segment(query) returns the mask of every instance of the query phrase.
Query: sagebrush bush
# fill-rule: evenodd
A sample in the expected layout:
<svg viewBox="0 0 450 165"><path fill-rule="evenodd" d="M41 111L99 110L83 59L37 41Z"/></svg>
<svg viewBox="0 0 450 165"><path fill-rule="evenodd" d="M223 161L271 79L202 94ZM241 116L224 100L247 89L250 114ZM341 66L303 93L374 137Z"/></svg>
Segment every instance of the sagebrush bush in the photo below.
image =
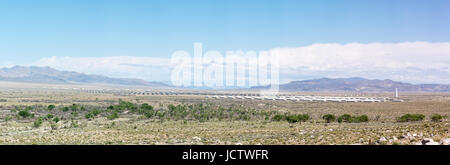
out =
<svg viewBox="0 0 450 165"><path fill-rule="evenodd" d="M398 118L397 117L397 122L404 122L417 121L421 121L426 117L422 114L407 114L402 116Z"/></svg>
<svg viewBox="0 0 450 165"><path fill-rule="evenodd" d="M33 125L35 128L39 128L41 126L42 122L42 118L39 118L34 121Z"/></svg>
<svg viewBox="0 0 450 165"><path fill-rule="evenodd" d="M338 121L339 123L344 122L350 122L351 120L351 115L347 114L344 114L338 117Z"/></svg>
<svg viewBox="0 0 450 165"><path fill-rule="evenodd" d="M55 123L51 123L50 126L52 130L57 130L58 129L58 125Z"/></svg>
<svg viewBox="0 0 450 165"><path fill-rule="evenodd" d="M91 113L86 113L85 116L86 119L90 119L94 117L95 116Z"/></svg>
<svg viewBox="0 0 450 165"><path fill-rule="evenodd" d="M362 116L357 116L353 118L352 119L353 124L354 123L367 122L369 121L367 120L369 120L367 115L360 115Z"/></svg>
<svg viewBox="0 0 450 165"><path fill-rule="evenodd" d="M57 123L61 120L57 117L56 117L52 120L56 123Z"/></svg>
<svg viewBox="0 0 450 165"><path fill-rule="evenodd" d="M443 119L447 117L448 116L444 116L437 114L435 114L430 117L431 119L431 121L435 122L439 122Z"/></svg>
<svg viewBox="0 0 450 165"><path fill-rule="evenodd" d="M54 105L48 105L47 109L51 111L52 110L56 108L56 106Z"/></svg>
<svg viewBox="0 0 450 165"><path fill-rule="evenodd" d="M22 110L18 112L18 115L22 117L23 118L27 118L32 116L32 114L27 110Z"/></svg>
<svg viewBox="0 0 450 165"><path fill-rule="evenodd" d="M47 114L46 119L52 119L54 116L51 114Z"/></svg>
<svg viewBox="0 0 450 165"><path fill-rule="evenodd" d="M324 119L327 123L334 122L336 119L335 115L331 114L327 114L323 116L322 119Z"/></svg>
<svg viewBox="0 0 450 165"><path fill-rule="evenodd" d="M296 116L298 117L296 118L298 118L300 122L304 122L310 120L310 116L307 114L300 114Z"/></svg>
<svg viewBox="0 0 450 165"><path fill-rule="evenodd" d="M279 121L284 120L284 115L276 114L278 115L276 115L272 117L272 121Z"/></svg>
<svg viewBox="0 0 450 165"><path fill-rule="evenodd" d="M352 116L348 114L344 114L340 116L339 115L338 121L339 123L343 122L350 123L355 123L368 122L369 120L367 115L356 116Z"/></svg>
<svg viewBox="0 0 450 165"><path fill-rule="evenodd" d="M102 113L101 112L101 111L97 109L94 110L89 113L92 113L92 115L96 116Z"/></svg>
<svg viewBox="0 0 450 165"><path fill-rule="evenodd" d="M119 118L119 114L117 112L113 112L111 115L107 116L107 119L112 120Z"/></svg>
<svg viewBox="0 0 450 165"><path fill-rule="evenodd" d="M300 121L300 120L297 115L288 115L285 117L286 121L288 121L290 123L295 123Z"/></svg>

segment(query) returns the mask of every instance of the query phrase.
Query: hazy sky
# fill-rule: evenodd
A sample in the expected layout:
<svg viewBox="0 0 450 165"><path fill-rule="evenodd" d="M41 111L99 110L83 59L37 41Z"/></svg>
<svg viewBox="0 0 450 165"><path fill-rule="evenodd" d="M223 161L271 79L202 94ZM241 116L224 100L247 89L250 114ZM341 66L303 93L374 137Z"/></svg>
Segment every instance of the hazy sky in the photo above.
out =
<svg viewBox="0 0 450 165"><path fill-rule="evenodd" d="M175 50L192 51L194 42L202 42L205 50L253 50L258 51L262 50L308 48L318 44L338 44L352 53L348 44L361 44L369 50L384 50L384 46L372 49L370 43L393 44L388 50L395 50L396 44L421 42L410 49L414 52L437 48L434 54L418 54L410 58L424 57L440 59L440 65L432 68L428 67L433 61L403 63L399 58L410 52L401 51L390 56L372 55L374 59L382 58L378 61L387 61L391 58L398 63L394 70L379 65L380 69L353 74L334 68L318 71L305 64L289 67L306 69L285 75L284 80L311 78L312 77L359 76L371 78L389 78L413 82L443 82L450 83L450 56L445 44L450 41L450 1L446 0L279 0L224 0L218 1L130 0L3 0L0 3L0 46L1 66L9 66L17 64L28 65L49 65L56 68L125 77L132 77L138 75L132 71L115 72L106 66L92 67L99 61L105 63L124 62L123 56L136 58L135 62L126 63L144 65L142 61L149 62L148 68L153 70L152 60L163 60L169 58ZM148 80L168 80L167 73L157 73L139 77ZM83 68L78 67L78 63L64 64L63 58L84 61L91 64ZM434 75L434 79L420 79L425 75ZM399 78L412 70L417 71L407 77ZM302 54L294 54L293 58L302 60ZM329 47L325 46L321 49L330 51ZM370 75L379 70L378 75Z"/></svg>

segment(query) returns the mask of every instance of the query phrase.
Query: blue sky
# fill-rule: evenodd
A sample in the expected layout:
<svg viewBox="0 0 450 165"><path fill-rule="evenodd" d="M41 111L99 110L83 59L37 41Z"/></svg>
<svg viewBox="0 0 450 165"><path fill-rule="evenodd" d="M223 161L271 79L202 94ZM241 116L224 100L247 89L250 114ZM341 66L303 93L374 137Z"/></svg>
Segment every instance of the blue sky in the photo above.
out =
<svg viewBox="0 0 450 165"><path fill-rule="evenodd" d="M222 52L229 50L258 51L279 48L296 55L290 57L286 63L299 63L286 66L285 81L319 77L347 77L358 76L370 78L388 78L409 82L441 82L450 83L450 55L446 45L450 43L450 1L446 0L226 0L219 1L205 0L36 0L0 0L0 7L0 66L23 65L45 65L60 69L119 77L135 77L150 80L167 81L170 67L160 72L161 66L149 66L149 75L142 76L142 71L137 68L120 68L120 66L143 66L147 63L162 62L170 57L175 50L193 51L193 42L202 42L204 50L218 50ZM347 72L350 63L362 63L379 67L354 73ZM333 67L314 69L316 64L303 62L314 59L319 64ZM345 61L328 61L334 56L342 56ZM287 48L300 48L301 52L313 52L314 57L298 53L298 49ZM132 59L119 56L133 57L134 62L120 63ZM366 54L370 54L371 61L366 61ZM440 64L435 66L437 58ZM105 65L101 69L96 65ZM432 76L425 80L423 76ZM83 62L90 65L82 66ZM428 53L432 48L434 53ZM416 54L411 57L407 54ZM385 52L378 54L373 52Z"/></svg>
<svg viewBox="0 0 450 165"><path fill-rule="evenodd" d="M113 0L2 0L0 4L0 53L4 61L16 63L28 62L49 56L96 57L125 55L134 56L168 57L176 50L192 50L192 42L203 42L205 49L222 50L262 50L277 47L292 47L303 46L315 43L352 43L423 41L434 42L450 41L450 1L445 0L320 0L302 1L298 0L286 1L261 0L209 1L125 0L121 1Z"/></svg>

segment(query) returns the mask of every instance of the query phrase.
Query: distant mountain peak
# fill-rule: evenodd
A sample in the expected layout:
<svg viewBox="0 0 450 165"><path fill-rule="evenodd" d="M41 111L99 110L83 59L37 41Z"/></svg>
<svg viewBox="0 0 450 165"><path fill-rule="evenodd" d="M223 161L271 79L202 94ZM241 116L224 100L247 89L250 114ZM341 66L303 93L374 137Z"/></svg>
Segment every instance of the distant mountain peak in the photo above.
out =
<svg viewBox="0 0 450 165"><path fill-rule="evenodd" d="M10 68L0 68L0 81L30 82L39 83L59 83L57 84L66 83L99 84L125 85L134 86L142 86L159 87L166 86L168 85L158 82L148 82L143 80L137 79L116 78L112 78L104 76L98 75L91 75L69 71L60 71L47 66L42 67L38 66L23 66L17 65Z"/></svg>
<svg viewBox="0 0 450 165"><path fill-rule="evenodd" d="M450 92L450 85L438 84L422 84L416 85L408 83L399 82L388 79L380 80L376 79L372 80L364 78L358 77L352 77L350 78L323 78L307 80L299 81L293 81L289 83L285 84L281 84L279 89L283 91L329 91L331 92L336 91L359 92L392 92L397 88L402 91L421 92ZM263 87L252 87L255 88L267 88L267 86Z"/></svg>

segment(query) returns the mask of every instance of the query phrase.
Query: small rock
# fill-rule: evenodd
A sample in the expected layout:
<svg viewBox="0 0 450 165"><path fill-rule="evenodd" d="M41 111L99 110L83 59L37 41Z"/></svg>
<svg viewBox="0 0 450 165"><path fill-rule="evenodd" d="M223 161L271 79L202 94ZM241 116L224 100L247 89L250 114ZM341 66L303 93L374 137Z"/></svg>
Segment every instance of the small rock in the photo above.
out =
<svg viewBox="0 0 450 165"><path fill-rule="evenodd" d="M412 143L412 145L424 145L420 142L414 142L416 143Z"/></svg>
<svg viewBox="0 0 450 165"><path fill-rule="evenodd" d="M364 141L363 137L362 139L361 137L359 140L360 143L363 143Z"/></svg>
<svg viewBox="0 0 450 165"><path fill-rule="evenodd" d="M434 142L433 139L429 138L424 138L422 141L422 145L426 145L427 143Z"/></svg>
<svg viewBox="0 0 450 165"><path fill-rule="evenodd" d="M379 140L379 142L386 142L388 140L384 137L381 137Z"/></svg>
<svg viewBox="0 0 450 165"><path fill-rule="evenodd" d="M440 145L439 142L429 142L424 145Z"/></svg>
<svg viewBox="0 0 450 165"><path fill-rule="evenodd" d="M242 145L242 143L236 143L236 145Z"/></svg>
<svg viewBox="0 0 450 165"><path fill-rule="evenodd" d="M440 140L441 145L450 145L450 138L444 138L446 139L441 139L441 142Z"/></svg>
<svg viewBox="0 0 450 165"><path fill-rule="evenodd" d="M201 141L201 138L200 138L196 136L192 138L192 140L197 141Z"/></svg>

